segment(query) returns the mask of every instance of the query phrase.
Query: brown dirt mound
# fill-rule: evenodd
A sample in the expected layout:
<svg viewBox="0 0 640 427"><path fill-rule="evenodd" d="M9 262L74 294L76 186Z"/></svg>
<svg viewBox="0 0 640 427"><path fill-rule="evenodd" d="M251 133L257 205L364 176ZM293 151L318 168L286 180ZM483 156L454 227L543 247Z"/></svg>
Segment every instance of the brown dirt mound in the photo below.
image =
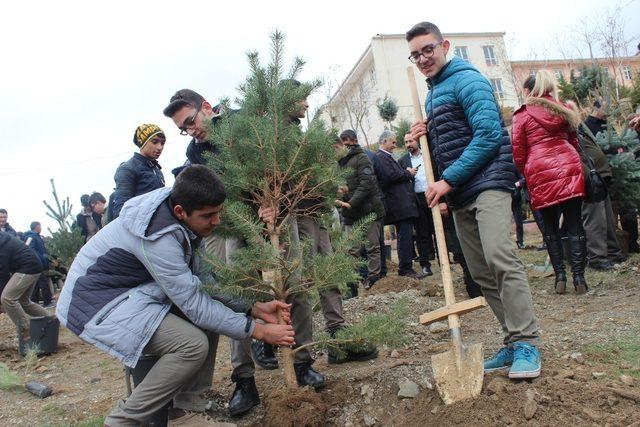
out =
<svg viewBox="0 0 640 427"><path fill-rule="evenodd" d="M323 400L323 395L315 392L312 388L307 387L296 390L290 390L285 388L281 388L274 391L267 396L264 403L265 409L265 417L261 421L261 425L277 427L291 426L292 427L296 426L314 427L324 425L329 407Z"/></svg>
<svg viewBox="0 0 640 427"><path fill-rule="evenodd" d="M365 296L388 293L389 292L400 292L415 289L423 292L424 295L433 296L441 296L443 291L437 284L426 282L426 280L419 280L417 279L393 275L395 276L388 276L380 280L369 290L365 290L363 295Z"/></svg>

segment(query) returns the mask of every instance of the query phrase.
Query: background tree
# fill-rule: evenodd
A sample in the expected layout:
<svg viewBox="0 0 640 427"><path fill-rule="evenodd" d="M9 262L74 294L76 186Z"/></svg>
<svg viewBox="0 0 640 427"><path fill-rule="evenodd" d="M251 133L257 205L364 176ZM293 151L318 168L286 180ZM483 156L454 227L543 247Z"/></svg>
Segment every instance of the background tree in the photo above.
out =
<svg viewBox="0 0 640 427"><path fill-rule="evenodd" d="M378 112L382 120L386 122L385 129L392 130L392 124L393 120L397 117L398 111L398 106L394 100L385 95L384 99L377 103Z"/></svg>
<svg viewBox="0 0 640 427"><path fill-rule="evenodd" d="M409 132L411 125L409 121L405 119L401 119L398 123L393 129L396 133L397 137L397 147L404 147L405 144L404 139L405 135Z"/></svg>
<svg viewBox="0 0 640 427"><path fill-rule="evenodd" d="M267 66L262 65L256 52L248 53L250 74L240 88L240 96L235 102L241 107L237 113L225 115L211 131L220 148L220 154L209 159L209 166L219 174L229 194L222 217L226 219L224 233L242 238L248 245L232 254L230 264L211 256L207 260L217 280L217 284L210 284L204 288L218 287L220 291L243 297L249 301L276 299L286 301L299 294L307 295L336 286L346 289L346 284L358 280L357 268L360 262L347 254L347 249L362 240L367 221L355 225L353 233L343 235L334 243L334 251L327 255L314 254L308 242L298 240L295 217L313 215L324 216L335 197L337 187L344 180L334 159L333 138L319 120L312 121L304 132L292 119L299 110L301 101L319 87L320 81L299 84L295 81L305 62L296 57L288 72L284 73L284 35L276 30L272 35L271 60ZM340 330L334 338L322 334L315 342L293 349L284 347L281 352L286 386L298 388L293 365L293 352L312 345L333 346L339 351L342 345L363 346L367 344L396 344L403 339L401 316L373 316L357 325ZM272 208L277 212L276 220L265 227L257 215L257 207Z"/></svg>
<svg viewBox="0 0 640 427"><path fill-rule="evenodd" d="M44 199L43 203L48 210L47 215L55 220L59 226L58 230L53 231L49 228L50 237L45 238L45 243L48 254L55 256L64 267L68 268L84 243L84 236L81 235L80 230L73 226L72 205L67 197L60 203L55 184L53 179L51 179L52 195L54 199L55 208Z"/></svg>

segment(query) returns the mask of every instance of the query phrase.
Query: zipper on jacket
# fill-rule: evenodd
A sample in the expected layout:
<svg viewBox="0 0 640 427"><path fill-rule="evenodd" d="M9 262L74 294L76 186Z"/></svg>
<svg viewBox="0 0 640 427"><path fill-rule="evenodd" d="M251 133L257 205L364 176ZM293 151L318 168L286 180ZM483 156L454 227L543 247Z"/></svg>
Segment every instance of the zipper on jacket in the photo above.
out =
<svg viewBox="0 0 640 427"><path fill-rule="evenodd" d="M96 320L95 325L97 326L101 324L113 311L130 298L129 294L126 298L124 298L112 307L106 312L104 313Z"/></svg>

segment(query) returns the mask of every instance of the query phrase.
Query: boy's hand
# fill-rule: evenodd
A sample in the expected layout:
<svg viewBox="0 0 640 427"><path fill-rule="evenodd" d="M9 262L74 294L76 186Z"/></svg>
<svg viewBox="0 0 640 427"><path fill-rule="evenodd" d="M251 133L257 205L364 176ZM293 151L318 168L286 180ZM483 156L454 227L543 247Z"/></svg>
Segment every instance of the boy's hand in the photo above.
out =
<svg viewBox="0 0 640 427"><path fill-rule="evenodd" d="M258 215L260 219L264 222L268 224L274 224L276 220L278 213L277 209L276 209L272 207L263 207L261 206L258 210Z"/></svg>
<svg viewBox="0 0 640 427"><path fill-rule="evenodd" d="M255 327L253 332L252 337L270 344L281 346L290 346L295 344L294 337L295 334L291 325L263 324L255 323Z"/></svg>
<svg viewBox="0 0 640 427"><path fill-rule="evenodd" d="M252 307L251 314L252 317L261 319L268 323L276 324L279 323L278 314L279 309L283 320L288 324L291 322L290 315L291 304L286 303L278 300L273 300L268 302L258 302Z"/></svg>
<svg viewBox="0 0 640 427"><path fill-rule="evenodd" d="M429 185L426 196L430 209L438 205L440 198L450 192L453 188L444 180L441 180Z"/></svg>
<svg viewBox="0 0 640 427"><path fill-rule="evenodd" d="M415 141L419 141L420 137L427 134L427 120L423 120L425 121L418 121L414 123L411 127L410 132L411 136Z"/></svg>
<svg viewBox="0 0 640 427"><path fill-rule="evenodd" d="M348 209L352 208L351 207L351 205L349 203L339 200L335 200L335 202L336 206Z"/></svg>

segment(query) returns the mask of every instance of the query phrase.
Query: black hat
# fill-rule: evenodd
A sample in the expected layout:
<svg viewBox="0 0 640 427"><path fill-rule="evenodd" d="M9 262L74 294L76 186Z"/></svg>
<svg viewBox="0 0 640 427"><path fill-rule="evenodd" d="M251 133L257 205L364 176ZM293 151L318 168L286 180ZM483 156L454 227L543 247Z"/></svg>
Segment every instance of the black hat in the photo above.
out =
<svg viewBox="0 0 640 427"><path fill-rule="evenodd" d="M348 130L344 130L340 135L340 138L341 140L348 139L355 141L357 141L357 135L355 131L351 129L346 129Z"/></svg>

